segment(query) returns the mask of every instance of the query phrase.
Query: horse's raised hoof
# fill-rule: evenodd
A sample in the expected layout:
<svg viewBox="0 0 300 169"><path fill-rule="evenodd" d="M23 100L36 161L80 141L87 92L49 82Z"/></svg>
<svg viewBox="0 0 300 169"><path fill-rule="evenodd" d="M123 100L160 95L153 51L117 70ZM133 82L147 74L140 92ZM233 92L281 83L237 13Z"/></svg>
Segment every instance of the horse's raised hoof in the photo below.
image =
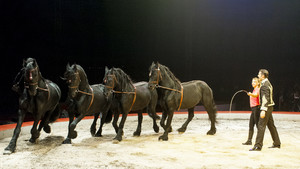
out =
<svg viewBox="0 0 300 169"><path fill-rule="evenodd" d="M160 140L164 141L168 141L168 137L166 136L160 136L158 140L160 141Z"/></svg>
<svg viewBox="0 0 300 169"><path fill-rule="evenodd" d="M71 139L75 139L77 136L77 132L75 131L71 131L73 132L70 132L69 136Z"/></svg>
<svg viewBox="0 0 300 169"><path fill-rule="evenodd" d="M70 138L65 139L62 143L63 144L71 144L72 143Z"/></svg>
<svg viewBox="0 0 300 169"><path fill-rule="evenodd" d="M179 134L183 134L186 130L186 128L180 128L177 130Z"/></svg>
<svg viewBox="0 0 300 169"><path fill-rule="evenodd" d="M171 125L168 131L170 133L174 130L172 128Z"/></svg>
<svg viewBox="0 0 300 169"><path fill-rule="evenodd" d="M140 133L140 131L135 131L133 134L133 136L140 136L141 131Z"/></svg>
<svg viewBox="0 0 300 169"><path fill-rule="evenodd" d="M207 133L207 135L214 135L216 133L216 129L212 130L209 130Z"/></svg>
<svg viewBox="0 0 300 169"><path fill-rule="evenodd" d="M46 133L51 133L51 128L48 124L44 126L43 129Z"/></svg>
<svg viewBox="0 0 300 169"><path fill-rule="evenodd" d="M156 113L155 118L156 120L160 120L161 119L160 116L159 117Z"/></svg>

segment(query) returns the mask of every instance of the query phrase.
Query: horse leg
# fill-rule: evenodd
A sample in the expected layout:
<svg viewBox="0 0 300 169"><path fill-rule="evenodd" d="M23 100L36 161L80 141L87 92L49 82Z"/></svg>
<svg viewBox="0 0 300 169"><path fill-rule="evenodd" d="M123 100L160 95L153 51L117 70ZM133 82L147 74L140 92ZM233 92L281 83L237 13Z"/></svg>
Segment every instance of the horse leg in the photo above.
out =
<svg viewBox="0 0 300 169"><path fill-rule="evenodd" d="M114 113L114 119L112 124L115 130L115 131L117 135L118 131L119 128L117 123L119 118L120 113Z"/></svg>
<svg viewBox="0 0 300 169"><path fill-rule="evenodd" d="M29 142L34 143L35 143L37 139L40 135L40 132L37 128L38 125L42 115L37 112L39 112L38 110L34 116L34 121L31 131L31 139L30 137Z"/></svg>
<svg viewBox="0 0 300 169"><path fill-rule="evenodd" d="M85 114L80 114L70 125L70 131L72 131L68 134L70 134L70 138L73 139L75 139L77 136L77 131L76 133L75 129L77 125L85 116Z"/></svg>
<svg viewBox="0 0 300 169"><path fill-rule="evenodd" d="M138 112L138 125L136 131L132 134L135 136L140 136L141 131L141 127L143 118L142 112Z"/></svg>
<svg viewBox="0 0 300 169"><path fill-rule="evenodd" d="M156 122L157 119L160 119L160 115L159 117L156 113L156 103L154 104L149 105L148 109L147 107L148 113L149 114L151 114L150 118L151 117L153 121L153 128L156 133L160 132L159 131L159 128Z"/></svg>
<svg viewBox="0 0 300 169"><path fill-rule="evenodd" d="M168 134L171 129L171 124L174 112L170 112L172 113L168 113L167 124L166 122L165 130L163 135L159 137L159 140L168 141Z"/></svg>
<svg viewBox="0 0 300 169"><path fill-rule="evenodd" d="M165 125L165 121L167 117L167 115L165 111L162 112L162 117L160 122L161 128L162 126L164 130L166 130Z"/></svg>
<svg viewBox="0 0 300 169"><path fill-rule="evenodd" d="M102 137L102 128L105 122L107 116L107 112L103 114L102 112L101 122L100 120L100 126L95 136L98 137Z"/></svg>
<svg viewBox="0 0 300 169"><path fill-rule="evenodd" d="M41 121L39 125L38 131L40 132L42 128L43 128L43 129L46 133L50 133L51 131L51 129L49 125L49 120L51 115L53 111L49 111L51 112L46 112L45 116Z"/></svg>
<svg viewBox="0 0 300 169"><path fill-rule="evenodd" d="M121 141L122 139L124 125L128 114L128 112L125 113L125 111L122 115L122 118L120 123L119 126L117 135L114 139L114 143L117 143Z"/></svg>
<svg viewBox="0 0 300 169"><path fill-rule="evenodd" d="M94 115L94 119L92 124L90 128L90 132L92 136L95 136L96 130L96 124L100 113L95 113Z"/></svg>
<svg viewBox="0 0 300 169"><path fill-rule="evenodd" d="M194 107L189 109L188 110L188 118L184 124L183 123L182 127L177 130L179 133L184 133L185 132L188 125L191 120L193 119L194 115Z"/></svg>
<svg viewBox="0 0 300 169"><path fill-rule="evenodd" d="M3 155L9 155L15 151L16 147L16 143L18 138L21 131L21 126L24 120L25 115L25 111L19 109L18 112L18 119L17 124L14 130L13 136L8 146L6 147L4 152Z"/></svg>
<svg viewBox="0 0 300 169"><path fill-rule="evenodd" d="M68 135L66 139L64 140L62 144L71 144L70 131L71 133L70 126L74 119L74 113L69 113L68 111L69 116L69 120L68 131Z"/></svg>
<svg viewBox="0 0 300 169"><path fill-rule="evenodd" d="M166 127L165 122L168 116L167 113L166 114L163 110L162 117L160 123L160 124L164 129L165 131L166 129ZM172 132L172 126L170 126L168 130L168 132Z"/></svg>
<svg viewBox="0 0 300 169"><path fill-rule="evenodd" d="M216 107L214 103L214 101L210 101L212 102L208 104L203 104L205 108L206 109L209 116L209 118L211 122L211 127L209 131L208 130L207 135L214 135L216 133L216 129L215 125L216 121Z"/></svg>

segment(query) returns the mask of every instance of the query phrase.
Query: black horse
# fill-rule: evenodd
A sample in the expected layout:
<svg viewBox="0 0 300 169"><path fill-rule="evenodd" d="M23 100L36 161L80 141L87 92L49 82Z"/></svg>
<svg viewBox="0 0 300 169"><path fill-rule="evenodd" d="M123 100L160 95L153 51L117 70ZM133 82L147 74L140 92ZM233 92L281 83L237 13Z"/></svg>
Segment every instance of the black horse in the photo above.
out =
<svg viewBox="0 0 300 169"><path fill-rule="evenodd" d="M42 77L39 67L35 59L29 58L23 61L23 68L21 72L23 75L21 78L24 83L24 87L16 85L14 85L13 89L20 94L19 99L18 119L16 127L12 138L9 144L5 149L4 154L10 154L14 152L16 148L16 143L20 133L22 124L25 116L28 112L33 114L34 122L31 131L31 137L29 141L32 143L35 143L40 134L42 128L46 133L50 133L51 131L49 124L55 121L59 116L59 108L58 104L61 96L61 92L59 87L54 83ZM37 127L39 123L39 127Z"/></svg>
<svg viewBox="0 0 300 169"><path fill-rule="evenodd" d="M181 133L185 132L187 126L194 116L194 109L197 104L202 103L207 111L209 118L211 122L211 127L207 134L212 135L216 133L215 123L216 121L216 114L217 112L214 100L213 99L213 93L210 87L203 81L197 80L181 83L167 67L158 63L150 65L149 82L149 88L152 89L157 88L158 91L159 103L163 109L163 113L161 121L161 125L165 131L163 135L159 137L159 141L161 139L167 141L168 139L168 134L171 130L171 122L173 117L174 111L181 109L188 109L188 118L184 124L177 130ZM166 125L165 122L166 118L168 117Z"/></svg>
<svg viewBox="0 0 300 169"><path fill-rule="evenodd" d="M157 94L156 90L149 90L147 82L143 82L133 83L129 76L122 70L119 68L112 68L109 70L106 66L105 73L104 82L106 86L106 91L107 95L112 95L119 105L120 112L116 113L122 113L122 117L121 122L117 125L119 114L114 114L113 125L118 135L113 139L117 142L122 140L123 129L127 116L130 111L138 111L138 126L134 134L135 136L139 136L141 132L141 127L143 116L143 111L147 111L149 115L153 120L153 128L155 132L159 132L159 128L156 123L156 120L159 116L156 115Z"/></svg>
<svg viewBox="0 0 300 169"><path fill-rule="evenodd" d="M90 86L88 82L87 76L84 70L80 65L74 64L71 67L68 63L63 79L66 80L69 86L68 97L67 101L69 117L68 136L63 142L65 144L71 144L71 139L77 138L77 133L75 130L76 126L85 116L90 115L94 115L94 120L90 130L92 136L96 136L100 137L102 133L102 128L104 123L110 123L112 114L109 110L110 106L109 98L104 95L104 85L100 84L95 84ZM100 113L102 113L100 128L95 135L96 129L96 122L98 118ZM77 112L78 117L74 118Z"/></svg>

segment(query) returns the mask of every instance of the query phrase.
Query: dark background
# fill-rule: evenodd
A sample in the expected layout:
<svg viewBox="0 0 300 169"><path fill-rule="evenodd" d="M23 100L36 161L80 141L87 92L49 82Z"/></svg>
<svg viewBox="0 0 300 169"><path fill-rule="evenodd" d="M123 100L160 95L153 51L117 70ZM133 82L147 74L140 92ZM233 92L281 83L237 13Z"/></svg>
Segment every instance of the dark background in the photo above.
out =
<svg viewBox="0 0 300 169"><path fill-rule="evenodd" d="M169 67L174 74L183 82L197 79L206 81L214 91L214 96L217 104L228 104L233 94L240 89L252 90L251 83L252 77L256 76L260 68L267 68L270 73L270 80L274 87L276 105L275 110L291 110L292 94L300 82L299 74L300 34L300 0L187 0L125 0L119 1L111 0L8 0L1 2L1 35L0 39L1 71L1 103L0 117L4 118L16 114L18 104L16 95L11 89L14 78L22 67L23 58L32 57L36 58L43 76L55 82L61 87L63 94L62 102L65 98L67 90L66 84L58 77L63 75L67 62L81 64L87 73L90 84L102 83L105 66L122 68L135 81L148 81L149 67L154 60ZM242 110L249 110L248 96L241 94L236 97L237 109ZM284 106L278 107L279 96L284 96Z"/></svg>

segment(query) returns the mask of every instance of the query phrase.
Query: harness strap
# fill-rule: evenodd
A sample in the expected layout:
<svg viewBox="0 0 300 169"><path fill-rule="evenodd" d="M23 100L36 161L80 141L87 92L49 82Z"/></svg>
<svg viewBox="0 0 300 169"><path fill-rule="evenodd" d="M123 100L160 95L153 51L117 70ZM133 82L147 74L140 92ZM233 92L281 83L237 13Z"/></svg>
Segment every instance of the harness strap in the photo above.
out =
<svg viewBox="0 0 300 169"><path fill-rule="evenodd" d="M90 87L92 94L92 96L90 104L87 110L87 112L90 108L93 102L94 98L94 93L92 88Z"/></svg>
<svg viewBox="0 0 300 169"><path fill-rule="evenodd" d="M37 85L37 89L48 92L48 102L50 98L50 92L48 84L45 82L46 86L46 89L42 88L38 86Z"/></svg>
<svg viewBox="0 0 300 169"><path fill-rule="evenodd" d="M133 86L135 90L134 93L133 103L132 104L129 111L130 112L136 100L136 88L137 87Z"/></svg>
<svg viewBox="0 0 300 169"><path fill-rule="evenodd" d="M173 91L177 92L181 94L180 102L179 105L178 110L180 110L182 104L183 96L183 88L182 84L180 84L181 88L181 90L180 91L175 89L170 88L158 85L155 86L158 88L160 88Z"/></svg>
<svg viewBox="0 0 300 169"><path fill-rule="evenodd" d="M87 110L87 112L90 108L94 100L94 93L92 88L90 87L92 86L89 86L92 93L88 93L80 90L77 90L75 91L86 95L92 96L89 106Z"/></svg>
<svg viewBox="0 0 300 169"><path fill-rule="evenodd" d="M180 109L182 104L183 96L183 87L181 83L181 93L180 91L181 95L180 102L178 109L179 111Z"/></svg>
<svg viewBox="0 0 300 169"><path fill-rule="evenodd" d="M125 92L117 91L113 91L114 93L123 94L134 94L134 96L132 104L129 110L129 112L130 112L136 100L136 87L133 85L135 91L133 92Z"/></svg>

